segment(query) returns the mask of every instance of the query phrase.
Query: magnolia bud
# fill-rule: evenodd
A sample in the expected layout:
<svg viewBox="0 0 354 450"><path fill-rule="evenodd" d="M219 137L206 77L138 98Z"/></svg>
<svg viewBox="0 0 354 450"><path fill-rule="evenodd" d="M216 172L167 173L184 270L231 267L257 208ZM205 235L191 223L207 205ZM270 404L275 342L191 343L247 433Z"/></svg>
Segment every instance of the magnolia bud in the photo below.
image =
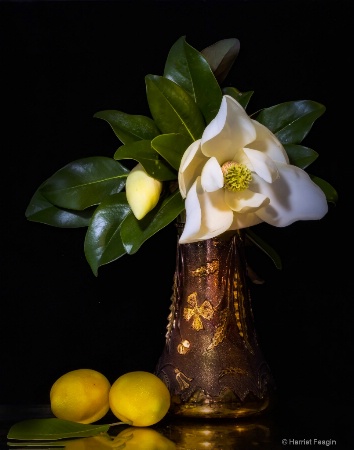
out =
<svg viewBox="0 0 354 450"><path fill-rule="evenodd" d="M142 219L145 215L155 207L158 202L162 188L162 182L148 175L143 166L139 163L132 169L127 178L126 183L126 192L127 200L132 210L134 215L138 220Z"/></svg>

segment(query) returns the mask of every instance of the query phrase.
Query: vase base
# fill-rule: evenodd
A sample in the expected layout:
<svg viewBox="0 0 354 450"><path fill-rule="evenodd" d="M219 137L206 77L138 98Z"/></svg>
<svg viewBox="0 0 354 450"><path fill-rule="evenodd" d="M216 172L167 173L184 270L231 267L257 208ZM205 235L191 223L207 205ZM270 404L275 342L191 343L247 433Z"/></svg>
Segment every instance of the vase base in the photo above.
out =
<svg viewBox="0 0 354 450"><path fill-rule="evenodd" d="M270 397L268 396L262 399L253 399L245 401L241 403L233 402L223 403L225 402L205 401L203 403L191 402L181 402L180 398L173 397L171 404L170 413L175 416L184 417L209 419L247 418L257 416L264 413L270 409L271 405Z"/></svg>

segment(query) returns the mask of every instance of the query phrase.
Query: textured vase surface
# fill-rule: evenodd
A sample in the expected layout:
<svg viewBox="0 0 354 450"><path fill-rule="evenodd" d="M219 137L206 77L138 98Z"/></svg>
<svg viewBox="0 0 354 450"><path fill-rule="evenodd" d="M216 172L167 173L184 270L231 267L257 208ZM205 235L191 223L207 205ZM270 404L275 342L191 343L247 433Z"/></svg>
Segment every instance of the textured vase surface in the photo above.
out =
<svg viewBox="0 0 354 450"><path fill-rule="evenodd" d="M234 418L258 415L268 409L274 388L271 372L263 357L257 340L246 273L246 264L244 250L244 238L242 233L239 232L189 244L179 244L177 240L176 264L170 310L168 321L165 346L154 373L165 382L171 393L171 413L179 416L211 418Z"/></svg>

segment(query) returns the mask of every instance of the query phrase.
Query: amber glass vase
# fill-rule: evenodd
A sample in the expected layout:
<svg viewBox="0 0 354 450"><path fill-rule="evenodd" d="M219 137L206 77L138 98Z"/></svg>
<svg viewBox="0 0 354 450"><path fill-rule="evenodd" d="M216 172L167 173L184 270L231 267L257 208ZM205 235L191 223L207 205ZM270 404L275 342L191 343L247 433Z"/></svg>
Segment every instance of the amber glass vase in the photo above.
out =
<svg viewBox="0 0 354 450"><path fill-rule="evenodd" d="M177 239L176 265L165 346L157 365L155 373L165 382L171 394L171 414L184 417L221 418L231 418L246 417L258 415L270 408L274 390L274 384L271 373L258 344L251 304L251 299L247 283L244 238L242 230L195 243L179 244ZM176 228L181 232L182 224Z"/></svg>

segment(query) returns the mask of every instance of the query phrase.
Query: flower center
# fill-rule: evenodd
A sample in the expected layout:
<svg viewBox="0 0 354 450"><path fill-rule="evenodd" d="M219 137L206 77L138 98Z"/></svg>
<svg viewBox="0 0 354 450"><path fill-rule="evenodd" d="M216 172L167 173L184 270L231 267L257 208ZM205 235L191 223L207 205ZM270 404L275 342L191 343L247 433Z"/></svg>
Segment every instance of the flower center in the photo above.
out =
<svg viewBox="0 0 354 450"><path fill-rule="evenodd" d="M244 164L228 161L222 165L221 169L223 173L224 177L224 188L234 192L244 190L248 188L249 184L252 180L252 176L251 172Z"/></svg>

